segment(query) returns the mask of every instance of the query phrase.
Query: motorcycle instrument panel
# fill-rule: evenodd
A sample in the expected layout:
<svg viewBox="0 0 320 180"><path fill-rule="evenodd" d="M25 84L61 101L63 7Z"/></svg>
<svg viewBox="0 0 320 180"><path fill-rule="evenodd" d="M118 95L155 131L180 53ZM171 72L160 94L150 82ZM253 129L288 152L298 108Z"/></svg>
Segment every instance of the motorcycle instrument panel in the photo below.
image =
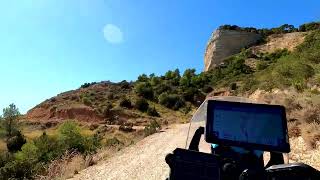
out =
<svg viewBox="0 0 320 180"><path fill-rule="evenodd" d="M283 106L275 105L259 104L213 100L209 100L207 108L206 135L206 142L211 143L220 144L230 146L236 146L251 149L256 149L268 151L286 152L290 152L290 146L288 141L287 128L285 109Z"/></svg>

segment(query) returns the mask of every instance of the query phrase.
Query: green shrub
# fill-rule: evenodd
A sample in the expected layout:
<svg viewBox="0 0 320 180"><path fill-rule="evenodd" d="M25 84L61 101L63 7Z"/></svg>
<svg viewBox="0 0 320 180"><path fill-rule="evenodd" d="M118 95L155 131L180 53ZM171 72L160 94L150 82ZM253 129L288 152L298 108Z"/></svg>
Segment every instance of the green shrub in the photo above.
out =
<svg viewBox="0 0 320 180"><path fill-rule="evenodd" d="M193 87L189 87L187 88L183 88L182 96L186 101L193 102L194 98L195 95L199 93L198 89L197 89ZM168 99L169 94L171 94L173 93L163 93L163 95L158 97L159 103L161 98L162 99L166 101L168 101L164 99ZM173 98L173 96L178 96L177 94L173 94L174 95L170 98ZM177 98L179 97L175 97Z"/></svg>
<svg viewBox="0 0 320 180"><path fill-rule="evenodd" d="M71 150L77 150L80 152L85 152L84 140L85 140L83 136L81 135L79 126L74 122L72 121L67 121L65 122L59 126L58 133L59 139L66 147L66 149Z"/></svg>
<svg viewBox="0 0 320 180"><path fill-rule="evenodd" d="M148 82L149 80L148 76L145 74L141 74L143 75L139 75L137 81L140 82Z"/></svg>
<svg viewBox="0 0 320 180"><path fill-rule="evenodd" d="M166 106L164 107L170 108L176 110L177 110L185 105L185 101L178 95L176 94L172 94L162 93L159 97L158 99L160 104Z"/></svg>
<svg viewBox="0 0 320 180"><path fill-rule="evenodd" d="M207 85L205 85L202 89L203 92L205 93L209 93L214 90L213 89L211 86Z"/></svg>
<svg viewBox="0 0 320 180"><path fill-rule="evenodd" d="M100 144L101 138L99 134L95 134L94 136L85 136L81 135L81 130L80 128L75 122L71 121L67 121L65 122L59 126L58 131L58 141L60 141L62 147L59 148L69 150L71 151L74 150L84 154L95 152L98 147L100 147Z"/></svg>
<svg viewBox="0 0 320 180"><path fill-rule="evenodd" d="M104 117L108 117L112 114L112 110L113 106L111 102L109 102L105 104L99 107L101 108L98 109L98 113L99 113Z"/></svg>
<svg viewBox="0 0 320 180"><path fill-rule="evenodd" d="M130 100L126 98L122 98L120 101L120 106L123 107L128 108L132 108L132 104Z"/></svg>
<svg viewBox="0 0 320 180"><path fill-rule="evenodd" d="M120 85L122 89L130 89L131 87L130 88L130 83L125 80L122 81L118 84Z"/></svg>
<svg viewBox="0 0 320 180"><path fill-rule="evenodd" d="M222 71L223 75L226 77L232 77L230 78L237 76L241 74L249 74L253 72L251 68L247 65L245 63L245 59L242 58L238 56L233 56L225 60L227 66Z"/></svg>
<svg viewBox="0 0 320 180"><path fill-rule="evenodd" d="M279 63L273 70L275 74L273 75L274 80L277 80L278 83L284 85L289 86L295 83L296 82L303 82L314 75L314 70L310 65L297 61L295 61L284 59L283 62Z"/></svg>
<svg viewBox="0 0 320 180"><path fill-rule="evenodd" d="M256 79L252 78L248 78L243 82L243 86L241 87L241 91L244 92L250 92L254 91L256 86L258 83L258 81Z"/></svg>
<svg viewBox="0 0 320 180"><path fill-rule="evenodd" d="M84 146L85 152L83 153L87 154L96 153L98 148L102 147L101 146L102 137L99 133L95 133L93 136L85 137L84 140Z"/></svg>
<svg viewBox="0 0 320 180"><path fill-rule="evenodd" d="M147 99L153 99L154 95L153 89L152 88L150 84L151 83L143 82L139 82L137 83L136 83L134 87L135 91L138 95Z"/></svg>
<svg viewBox="0 0 320 180"><path fill-rule="evenodd" d="M88 105L86 106L91 106L92 104L91 99L88 97L83 97L82 100L83 104Z"/></svg>
<svg viewBox="0 0 320 180"><path fill-rule="evenodd" d="M184 106L181 110L184 114L188 114L192 109L192 106L189 104L188 104Z"/></svg>
<svg viewBox="0 0 320 180"><path fill-rule="evenodd" d="M303 92L303 91L306 87L306 85L304 83L300 81L300 83L298 80L297 82L293 82L293 85L295 89L299 92Z"/></svg>
<svg viewBox="0 0 320 180"><path fill-rule="evenodd" d="M259 61L256 66L257 70L262 70L266 69L269 65L269 63L265 61Z"/></svg>
<svg viewBox="0 0 320 180"><path fill-rule="evenodd" d="M277 49L276 51L271 53L267 53L263 54L263 55L262 59L266 61L274 61L282 57L289 55L291 53L287 50L289 49Z"/></svg>
<svg viewBox="0 0 320 180"><path fill-rule="evenodd" d="M148 110L149 106L148 101L143 98L138 98L135 103L135 108L143 112L146 112Z"/></svg>
<svg viewBox="0 0 320 180"><path fill-rule="evenodd" d="M4 151L0 151L0 168L4 167L7 163L14 160L14 158L12 154L13 153L11 153Z"/></svg>
<svg viewBox="0 0 320 180"><path fill-rule="evenodd" d="M149 116L160 117L160 115L157 111L155 107L151 108L150 106L147 111L147 113Z"/></svg>
<svg viewBox="0 0 320 180"><path fill-rule="evenodd" d="M26 140L23 135L22 135L20 131L19 131L16 136L14 136L8 139L7 142L7 148L9 152L16 152L20 150L21 150L21 148L26 142Z"/></svg>
<svg viewBox="0 0 320 180"><path fill-rule="evenodd" d="M33 179L34 175L41 169L41 165L38 161L38 155L39 151L37 147L31 142L27 142L29 143L24 144L20 151L15 154L14 156L14 160L7 163L4 167L0 168L0 179Z"/></svg>
<svg viewBox="0 0 320 180"><path fill-rule="evenodd" d="M124 144L124 143L120 141L120 140L115 137L109 139L106 139L105 143L107 147L108 145L109 147L112 146L123 146Z"/></svg>
<svg viewBox="0 0 320 180"><path fill-rule="evenodd" d="M37 163L39 156L39 150L36 145L32 142L27 142L29 143L24 144L20 151L15 154L15 160L19 162L25 162L33 164Z"/></svg>
<svg viewBox="0 0 320 180"><path fill-rule="evenodd" d="M34 145L37 147L38 151L38 157L39 161L47 163L63 154L65 150L65 148L61 142L59 142L57 138L48 136L45 132L39 137L34 140Z"/></svg>
<svg viewBox="0 0 320 180"><path fill-rule="evenodd" d="M93 83L86 83L82 84L80 88L87 88L95 84L98 84L95 82L91 82Z"/></svg>
<svg viewBox="0 0 320 180"><path fill-rule="evenodd" d="M320 28L320 22L313 22L309 23L303 24L299 26L299 31L303 32L315 30L319 30Z"/></svg>
<svg viewBox="0 0 320 180"><path fill-rule="evenodd" d="M236 90L237 88L237 84L235 83L231 83L230 86L230 90Z"/></svg>
<svg viewBox="0 0 320 180"><path fill-rule="evenodd" d="M145 136L148 136L153 134L157 132L161 127L160 125L156 120L152 120L149 125L145 126L144 131Z"/></svg>

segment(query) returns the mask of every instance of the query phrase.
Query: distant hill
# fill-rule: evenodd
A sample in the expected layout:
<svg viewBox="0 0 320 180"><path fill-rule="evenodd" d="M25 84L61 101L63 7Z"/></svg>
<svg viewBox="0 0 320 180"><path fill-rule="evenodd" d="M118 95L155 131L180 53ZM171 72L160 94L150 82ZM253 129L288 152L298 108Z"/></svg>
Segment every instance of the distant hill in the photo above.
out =
<svg viewBox="0 0 320 180"><path fill-rule="evenodd" d="M53 122L58 123L67 119L73 119L83 122L121 125L127 123L139 126L148 124L155 119L161 123L166 123L186 122L190 117L193 111L207 96L222 95L231 95L251 97L273 103L283 104L287 106L289 119L296 119L294 127L306 126L311 122L320 123L320 117L316 115L305 121L304 111L319 112L314 107L320 106L320 55L320 23L307 23L297 28L287 25L276 28L269 29L241 28L237 26L221 26L219 30L228 31L247 32L260 34L263 40L258 43L242 48L239 53L234 53L222 59L221 63L206 71L197 74L194 69L188 69L182 73L177 69L169 71L160 76L142 74L133 82L127 82L113 83L108 81L89 83L84 84L78 89L62 93L45 101L28 111L25 117L28 121L39 122ZM228 47L217 49L215 45L214 51L225 51ZM299 130L299 135L304 134ZM319 134L309 135L313 137ZM211 43L216 43L216 39ZM309 137L306 133L304 137ZM298 107L290 107L294 105Z"/></svg>

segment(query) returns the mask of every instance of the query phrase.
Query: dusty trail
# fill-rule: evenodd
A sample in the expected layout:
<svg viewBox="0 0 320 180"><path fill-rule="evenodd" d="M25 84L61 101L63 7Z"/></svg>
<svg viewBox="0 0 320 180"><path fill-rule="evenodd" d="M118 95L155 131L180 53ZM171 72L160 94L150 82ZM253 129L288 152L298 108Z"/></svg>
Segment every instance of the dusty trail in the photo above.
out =
<svg viewBox="0 0 320 180"><path fill-rule="evenodd" d="M177 124L168 129L167 129L162 132L154 134L140 141L136 144L120 151L110 158L86 169L82 171L73 178L73 180L104 180L108 179L116 180L130 179L163 180L169 175L169 169L165 161L165 156L176 148L180 147L184 148L189 124ZM307 150L306 146L301 137L290 139L291 143L291 152L289 155L291 162L302 162L311 165L319 170L320 159L319 155L320 149L320 144L315 150ZM200 142L200 151L205 152L210 152L210 147L206 144Z"/></svg>
<svg viewBox="0 0 320 180"><path fill-rule="evenodd" d="M184 124L180 125L174 125L173 127L151 136L147 137L136 144L121 151L113 157L94 166L88 168L82 171L72 179L77 180L85 180L126 179L143 179L152 180L165 179L169 173L169 169L164 159L167 153L172 152L175 148L180 147L184 147L187 134L188 126L190 124Z"/></svg>

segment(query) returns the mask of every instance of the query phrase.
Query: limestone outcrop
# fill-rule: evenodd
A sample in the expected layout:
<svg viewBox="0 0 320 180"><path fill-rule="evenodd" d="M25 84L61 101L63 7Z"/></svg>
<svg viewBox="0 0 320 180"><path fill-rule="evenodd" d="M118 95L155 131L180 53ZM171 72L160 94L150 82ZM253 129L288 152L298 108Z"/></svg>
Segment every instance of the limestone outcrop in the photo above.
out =
<svg viewBox="0 0 320 180"><path fill-rule="evenodd" d="M240 52L242 48L249 47L255 44L260 40L263 39L261 35L253 32L249 32L232 30L225 30L219 29L214 32L213 33L207 45L207 47L205 53L204 62L205 60L205 66L204 70L207 71L216 67L223 62L224 59L230 56Z"/></svg>

